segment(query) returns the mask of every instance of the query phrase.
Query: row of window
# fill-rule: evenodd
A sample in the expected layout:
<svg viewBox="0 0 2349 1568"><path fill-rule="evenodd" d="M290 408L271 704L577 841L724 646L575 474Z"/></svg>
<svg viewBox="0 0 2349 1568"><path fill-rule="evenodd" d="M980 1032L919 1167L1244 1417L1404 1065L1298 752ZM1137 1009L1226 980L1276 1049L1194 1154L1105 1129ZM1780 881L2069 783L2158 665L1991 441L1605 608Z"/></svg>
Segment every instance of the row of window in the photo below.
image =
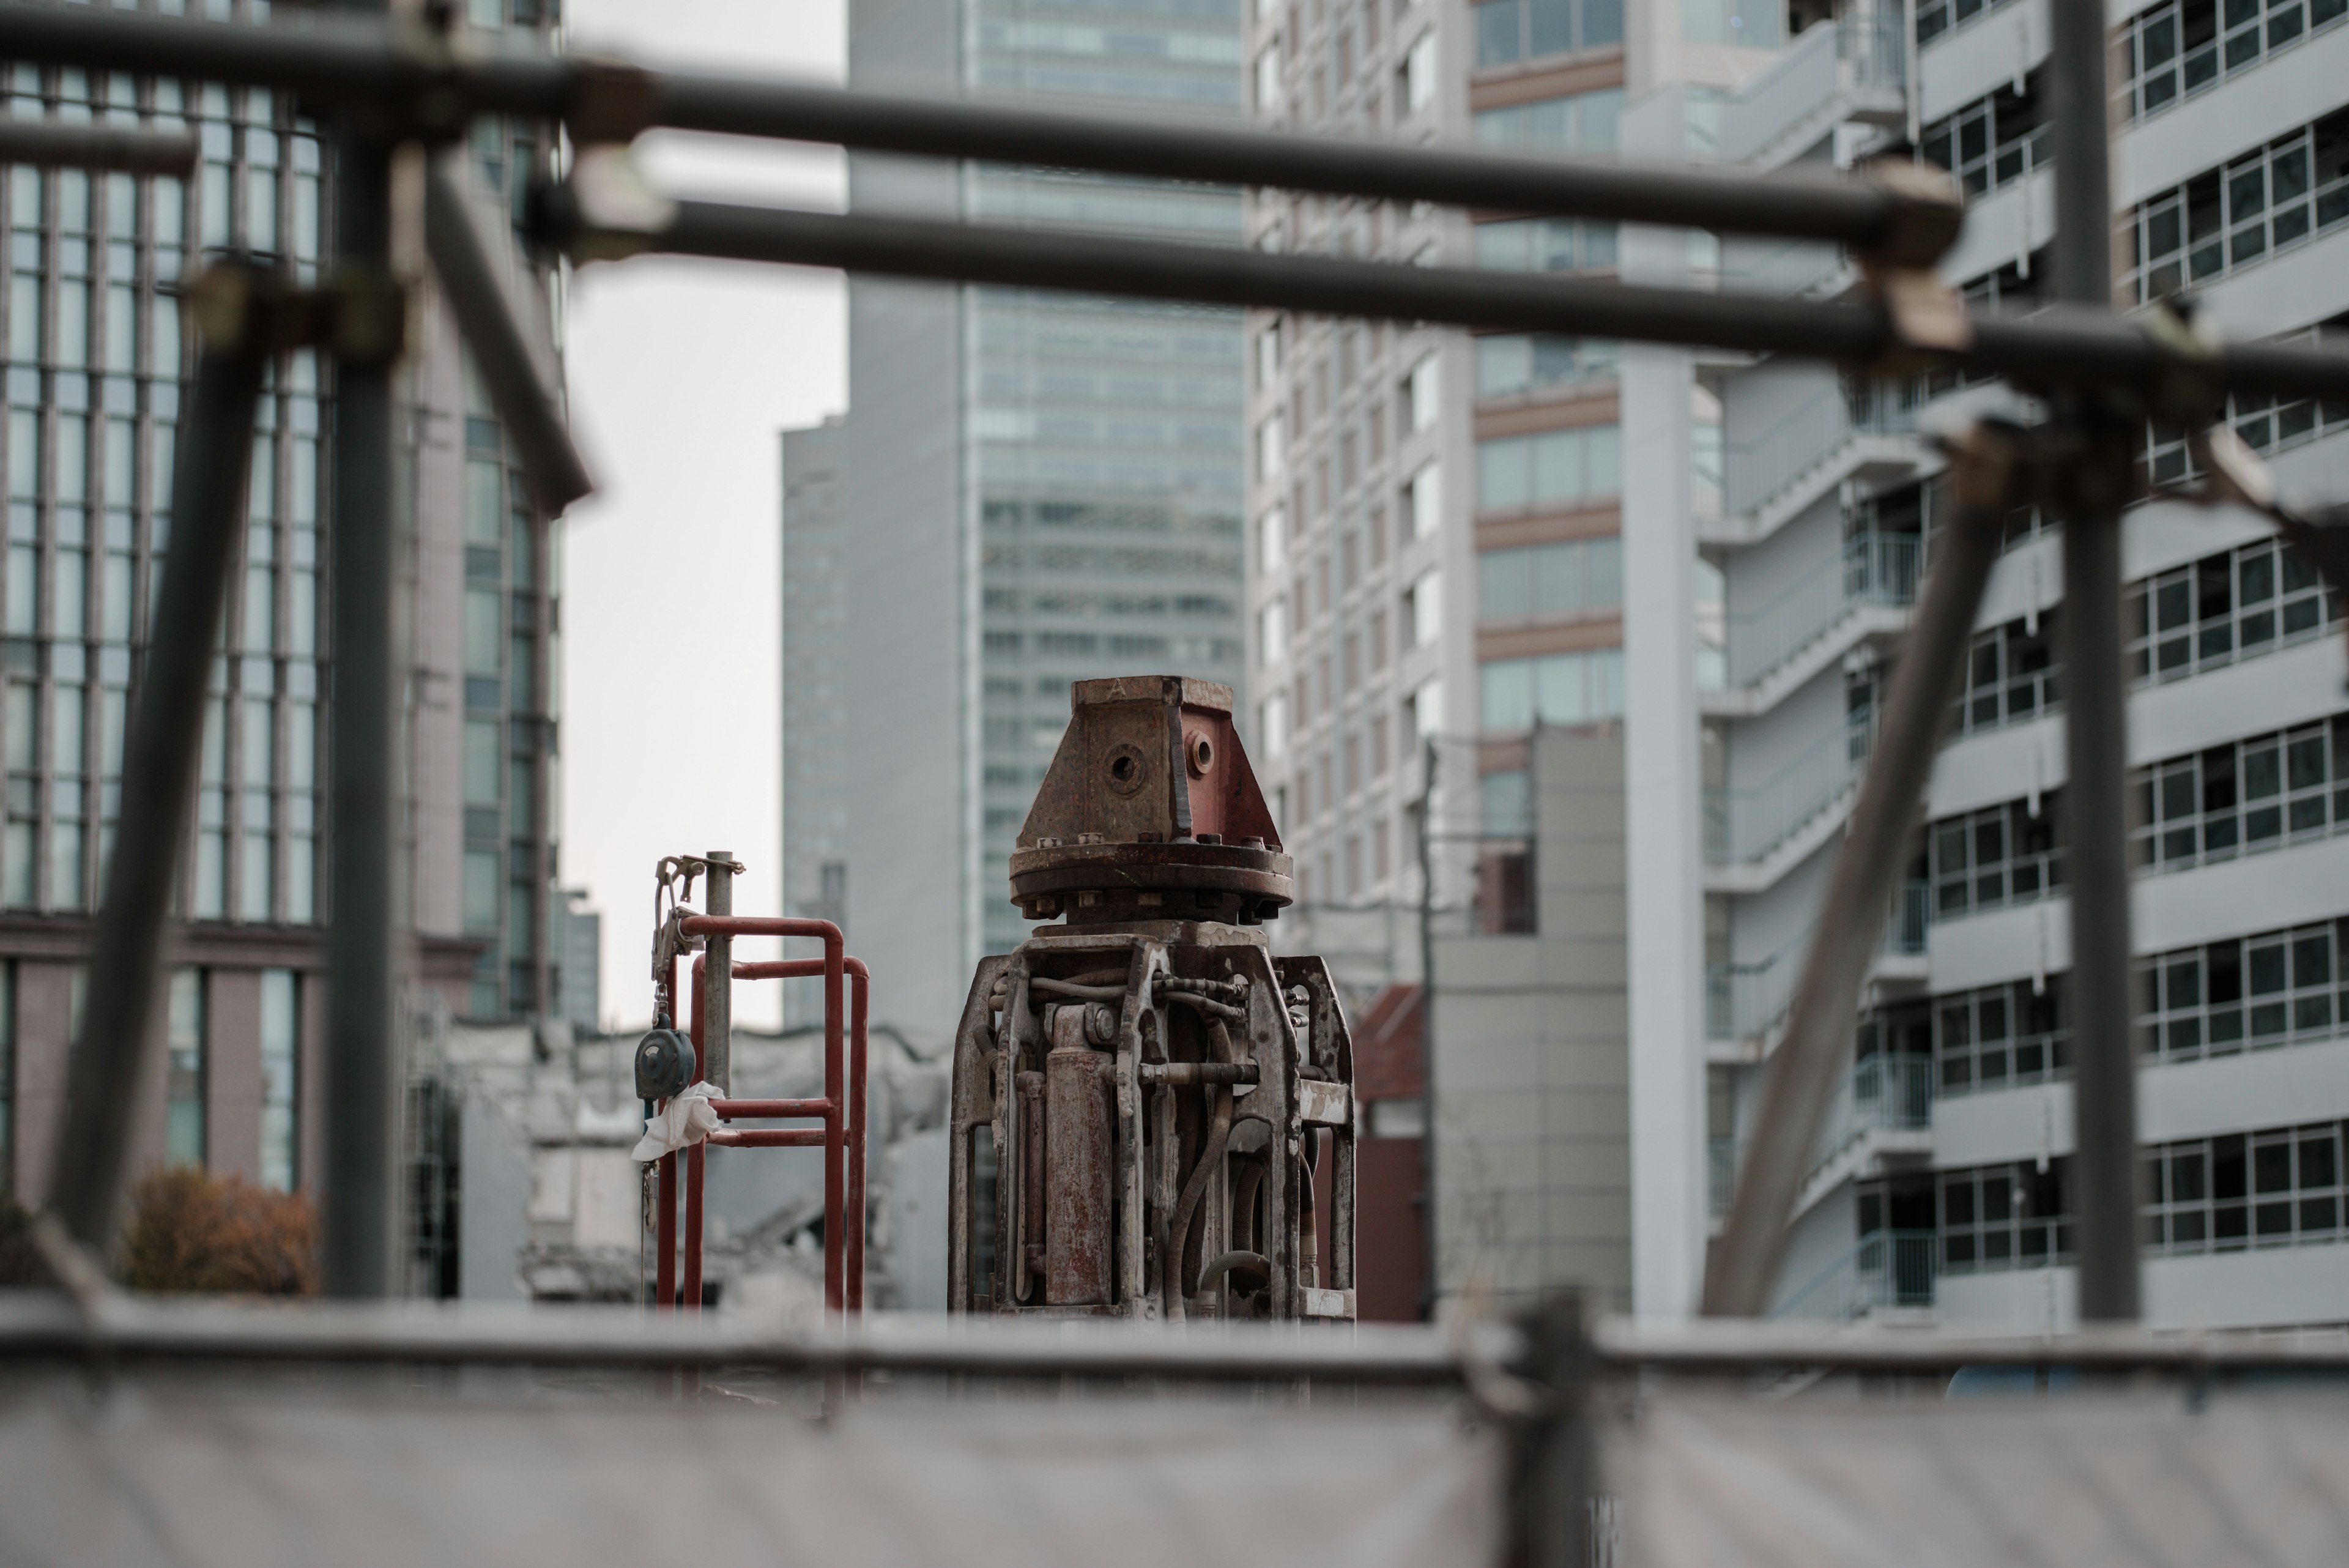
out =
<svg viewBox="0 0 2349 1568"><path fill-rule="evenodd" d="M2227 859L2349 825L2349 716L2323 723L2223 744L2139 771L2132 782L2137 796L2132 828L2133 863L2144 869L2177 869Z"/></svg>
<svg viewBox="0 0 2349 1568"><path fill-rule="evenodd" d="M1480 727L1486 732L1523 731L1539 724L1580 725L1620 717L1624 711L1622 651L1619 649L1604 649L1523 659L1489 660L1480 665Z"/></svg>
<svg viewBox="0 0 2349 1568"><path fill-rule="evenodd" d="M1502 623L1537 619L1577 618L1618 610L1623 598L1620 538L1611 536L1556 543L1521 548L1483 551L1479 555L1479 620Z"/></svg>
<svg viewBox="0 0 2349 1568"><path fill-rule="evenodd" d="M300 1183L300 977L291 970L267 969L259 971L259 1179L271 1190L292 1191ZM212 1088L212 971L181 967L170 976L166 997L165 1157L170 1165L203 1167L213 1155L208 1137ZM0 962L0 1195L9 1190L14 1174L18 1035L17 965ZM87 971L77 968L70 981L68 1034L78 1039L87 999Z"/></svg>
<svg viewBox="0 0 2349 1568"><path fill-rule="evenodd" d="M2147 1251L2171 1256L2338 1241L2349 1225L2349 1166L2343 1123L2318 1123L2175 1141L2145 1149L2141 1241ZM2069 1260L2074 1251L2069 1198L2071 1160L2055 1158L1936 1172L1932 1178L1930 1216L1943 1273L2047 1267ZM1857 1193L1857 1226L1862 1236L1892 1227L1912 1228L1928 1217L1911 1183L1866 1183Z"/></svg>
<svg viewBox="0 0 2349 1568"><path fill-rule="evenodd" d="M2321 634L2342 612L2338 597L2325 587L2315 568L2292 548L2271 537L2209 556L2128 586L2124 601L2124 628L2132 678L2173 680Z"/></svg>
<svg viewBox="0 0 2349 1568"><path fill-rule="evenodd" d="M2019 179L2045 163L2047 111L2042 90L2042 72L2033 72L2017 84L2011 84L1922 129L1919 141L1920 157L1956 176L1969 195L1977 196Z"/></svg>
<svg viewBox="0 0 2349 1568"><path fill-rule="evenodd" d="M1569 505L1619 494L1622 484L1620 427L1609 424L1486 440L1477 444L1479 510L1500 511Z"/></svg>
<svg viewBox="0 0 2349 1568"><path fill-rule="evenodd" d="M2271 51L2285 48L2349 16L2348 0L2166 0L2131 17L2119 30L2124 100L2132 118L2146 115L2167 107L2267 57Z"/></svg>
<svg viewBox="0 0 2349 1568"><path fill-rule="evenodd" d="M1476 63L1480 69L1548 55L1621 44L1624 33L1623 0L1484 0L1472 7L1476 43Z"/></svg>
<svg viewBox="0 0 2349 1568"><path fill-rule="evenodd" d="M2128 219L2128 281L2137 301L2149 301L2221 275L2349 219L2349 109L2328 116L2139 203Z"/></svg>

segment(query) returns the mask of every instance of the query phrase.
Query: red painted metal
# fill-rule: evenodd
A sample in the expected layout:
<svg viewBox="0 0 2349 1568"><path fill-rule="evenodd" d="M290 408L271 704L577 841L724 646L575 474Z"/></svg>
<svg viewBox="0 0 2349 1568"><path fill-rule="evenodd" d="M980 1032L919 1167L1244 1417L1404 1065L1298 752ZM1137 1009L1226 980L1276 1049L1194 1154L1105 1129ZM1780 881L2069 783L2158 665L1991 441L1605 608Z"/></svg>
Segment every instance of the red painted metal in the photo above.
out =
<svg viewBox="0 0 2349 1568"><path fill-rule="evenodd" d="M1083 1006L1062 1006L1052 1015L1052 1047L1046 1057L1042 1099L1044 1158L1039 1186L1048 1194L1044 1215L1044 1301L1052 1305L1103 1304L1111 1301L1113 1148L1109 1085L1102 1069L1110 1058L1087 1043Z"/></svg>
<svg viewBox="0 0 2349 1568"><path fill-rule="evenodd" d="M825 1150L825 1294L831 1309L862 1313L865 1227L869 972L862 961L841 951L839 932L830 922L750 917L691 916L681 923L686 935L792 935L821 937L826 944L823 959L734 962L730 971L736 979L826 978L825 1095L812 1099L716 1099L710 1103L721 1119L812 1119L823 1124L815 1128L721 1129L709 1136L706 1144L734 1147L820 1147ZM704 1179L699 1144L687 1166L690 1281L698 1286L700 1258L699 1208ZM698 1055L704 1049L703 1015L707 981L706 960L694 959L690 984L672 993L691 995L689 1035ZM852 1019L843 1043L840 1008L843 981L855 981Z"/></svg>
<svg viewBox="0 0 2349 1568"><path fill-rule="evenodd" d="M702 1302L704 1166L705 1151L698 1142L685 1150L686 1165L683 1276L681 1296L685 1310L699 1311Z"/></svg>
<svg viewBox="0 0 2349 1568"><path fill-rule="evenodd" d="M708 1135L706 1142L720 1147L826 1147L826 1131L822 1127L792 1128L720 1129Z"/></svg>

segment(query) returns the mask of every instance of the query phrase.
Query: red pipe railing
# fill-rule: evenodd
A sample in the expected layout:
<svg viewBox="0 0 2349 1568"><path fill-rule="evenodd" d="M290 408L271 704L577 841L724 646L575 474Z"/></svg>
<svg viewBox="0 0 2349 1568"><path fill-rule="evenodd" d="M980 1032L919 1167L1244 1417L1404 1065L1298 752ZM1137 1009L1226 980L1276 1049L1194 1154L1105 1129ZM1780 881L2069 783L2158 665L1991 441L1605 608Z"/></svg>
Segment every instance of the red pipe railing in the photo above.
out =
<svg viewBox="0 0 2349 1568"><path fill-rule="evenodd" d="M722 1128L709 1135L706 1144L733 1147L819 1147L824 1150L825 1300L832 1310L862 1313L866 1184L869 973L862 961L844 954L838 927L828 921L775 918L689 916L680 924L687 936L772 935L817 937L826 944L823 959L735 962L732 977L745 979L825 978L824 1095L815 1099L713 1099L712 1107L721 1119L812 1119L821 1127L794 1128ZM686 1150L684 1280L676 1281L677 1155L664 1156L659 1165L657 1302L663 1309L701 1303L705 1145L697 1142ZM673 983L671 994L690 996L689 1034L698 1054L703 1049L707 960L694 959L689 990ZM853 1013L843 1040L842 1012L843 981L854 978Z"/></svg>

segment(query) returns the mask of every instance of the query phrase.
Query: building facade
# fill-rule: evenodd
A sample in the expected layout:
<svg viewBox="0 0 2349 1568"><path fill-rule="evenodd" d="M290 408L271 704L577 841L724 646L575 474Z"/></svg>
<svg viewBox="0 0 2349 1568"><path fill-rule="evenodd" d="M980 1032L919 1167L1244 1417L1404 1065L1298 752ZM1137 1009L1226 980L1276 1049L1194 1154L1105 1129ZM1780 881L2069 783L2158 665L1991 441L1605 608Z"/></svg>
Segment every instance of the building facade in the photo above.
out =
<svg viewBox="0 0 2349 1568"><path fill-rule="evenodd" d="M1433 816L1433 906L1465 934L1440 942L1434 1003L1438 1094L1516 1048L1488 1031L1447 1027L1447 984L1476 985L1475 943L1538 927L1546 905L1509 882L1507 839L1527 830L1529 735L1622 717L1623 848L1631 1303L1645 1314L1688 1314L1873 737L1873 716L1944 512L1927 431L2007 396L1995 389L1852 381L1813 363L1550 338L1459 334L1257 314L1250 316L1249 639L1257 762L1318 910L1416 904L1419 811ZM2337 606L2255 518L2156 502L2126 521L2136 787L2147 1313L2156 1322L2279 1324L2339 1321L2343 1019L2332 794L2342 678ZM1847 1079L1805 1193L1776 1310L1803 1317L1912 1312L1979 1327L2070 1321L2060 539L2021 515L1993 576L1914 857L1873 967ZM1760 170L1917 156L1951 170L1972 209L1942 275L1978 307L2036 308L2054 213L2044 127L2048 17L2039 0L1892 7L1497 0L1461 8L1325 4L1263 7L1250 30L1252 109L1262 122L1338 134ZM2123 6L2114 19L2116 303L2127 309L2189 286L2231 337L2308 336L2342 317L2343 12L2287 5L2258 19L2172 5ZM1834 247L1281 196L1251 204L1252 244L1453 265L1591 273L1661 285L1832 299L1858 286ZM2349 491L2334 412L2302 404L2230 410L2288 487L2329 499ZM1455 1213L1504 1212L1513 1183L1447 1153L1438 1109L1438 1280L1455 1291L1473 1267ZM1596 1282L1591 1263L1551 1265L1505 1240L1513 1285ZM2187 476L2181 444L2154 436L2146 461L2165 482Z"/></svg>
<svg viewBox="0 0 2349 1568"><path fill-rule="evenodd" d="M1001 288L948 288L850 279L850 400L843 491L847 670L846 904L853 944L892 984L875 999L915 1038L943 1041L953 1030L978 955L1016 946L1027 931L1004 882L1009 850L1066 722L1072 680L1116 674L1179 673L1241 686L1242 331L1237 312ZM1061 101L1128 114L1212 120L1242 115L1242 26L1236 6L1159 3L1121 7L1114 27L1086 5L972 0L859 0L850 7L850 82L860 88ZM1229 244L1241 239L1241 196L1230 190L856 156L850 160L852 208Z"/></svg>
<svg viewBox="0 0 2349 1568"><path fill-rule="evenodd" d="M814 427L781 432L781 442L782 492L782 848L784 903L793 916L843 922L846 915L848 787L846 648L843 639L847 612L841 499L844 429L839 415ZM785 1028L823 1022L822 981L787 981L783 983Z"/></svg>
<svg viewBox="0 0 2349 1568"><path fill-rule="evenodd" d="M125 728L139 680L157 566L169 546L173 444L193 358L178 289L209 256L238 249L315 279L333 201L318 131L287 99L257 90L15 65L6 75L10 114L195 131L203 161L191 182L11 168L0 176L10 220L5 313L9 543L4 566L7 815L0 836L0 961L6 973L0 1080L0 1175L26 1203L42 1200L86 980L83 965L119 803ZM307 351L280 358L261 399L246 532L207 717L197 815L179 897L168 1019L169 1079L141 1121L141 1160L201 1165L277 1188L304 1187L317 1169L327 887L325 758L331 669L330 367ZM407 536L397 607L409 646L403 792L409 806L406 877L417 985L460 1017L549 1015L560 996L561 909L555 905L560 524L540 519L429 278L419 280L420 339L401 370L398 516ZM482 202L506 203L551 145L530 127L484 123L469 148ZM525 1L478 0L471 25L543 33L552 24ZM559 318L559 279L533 272L551 327ZM254 21L241 4L217 19Z"/></svg>

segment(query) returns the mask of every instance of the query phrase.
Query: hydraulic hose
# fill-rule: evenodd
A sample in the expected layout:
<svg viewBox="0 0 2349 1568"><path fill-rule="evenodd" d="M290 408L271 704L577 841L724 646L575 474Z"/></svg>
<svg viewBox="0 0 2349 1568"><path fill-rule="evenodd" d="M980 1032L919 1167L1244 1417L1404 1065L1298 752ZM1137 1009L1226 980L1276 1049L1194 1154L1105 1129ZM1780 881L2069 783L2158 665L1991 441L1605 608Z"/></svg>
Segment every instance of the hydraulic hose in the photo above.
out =
<svg viewBox="0 0 2349 1568"><path fill-rule="evenodd" d="M1187 1248L1190 1228L1211 1175L1224 1158L1232 1120L1232 1092L1229 1086L1211 1086L1214 1102L1211 1125L1200 1155L1181 1191L1162 1270L1167 1320L1181 1321L1187 1316L1187 1293L1184 1288L1182 1262ZM1219 1061L1227 1064L1237 1061L1237 1052L1222 1020L1210 1017L1209 1034Z"/></svg>

